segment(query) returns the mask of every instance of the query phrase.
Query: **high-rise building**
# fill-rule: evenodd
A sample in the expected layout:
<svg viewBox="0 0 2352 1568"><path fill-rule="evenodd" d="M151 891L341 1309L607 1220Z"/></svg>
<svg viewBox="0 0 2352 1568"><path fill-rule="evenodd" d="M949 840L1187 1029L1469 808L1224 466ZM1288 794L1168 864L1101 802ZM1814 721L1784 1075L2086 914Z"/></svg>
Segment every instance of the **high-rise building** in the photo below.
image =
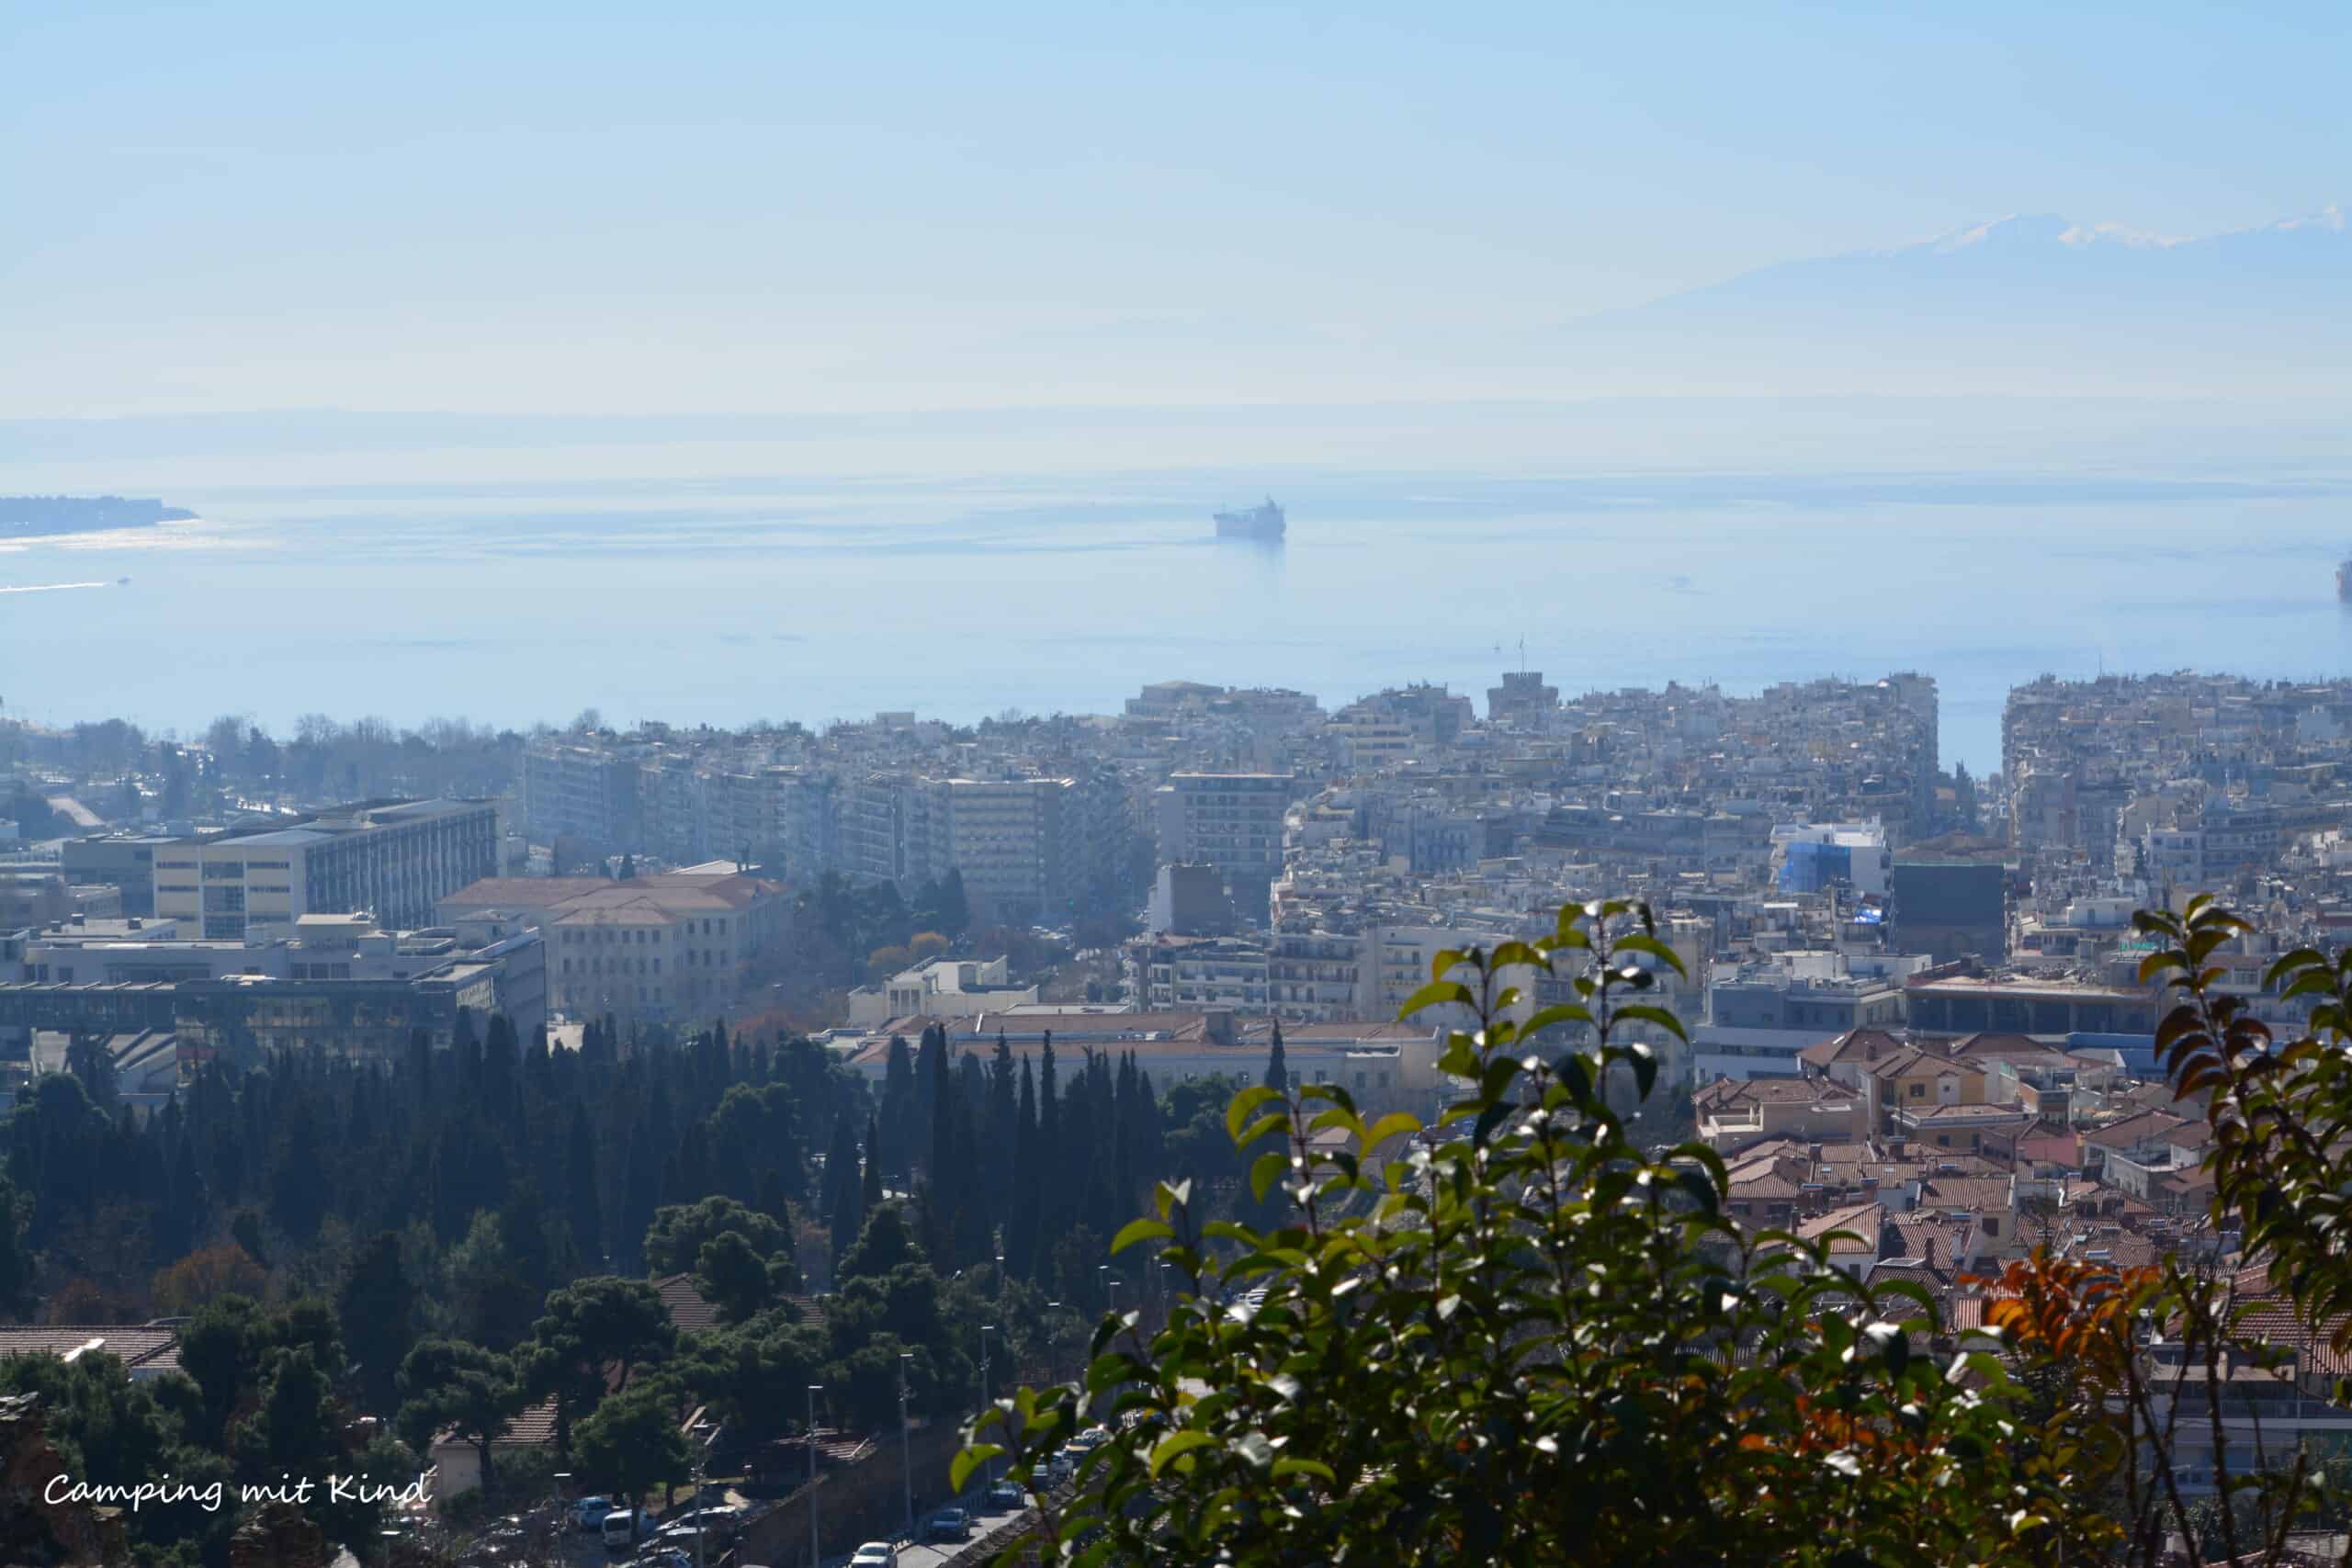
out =
<svg viewBox="0 0 2352 1568"><path fill-rule="evenodd" d="M599 747L555 743L534 747L525 754L523 777L525 818L529 833L537 840L578 839L610 853L643 848L643 820L639 806L640 760Z"/></svg>
<svg viewBox="0 0 2352 1568"><path fill-rule="evenodd" d="M1217 867L1231 886L1237 911L1256 924L1266 920L1268 889L1283 869L1283 818L1296 790L1294 775L1287 773L1222 773L1179 772L1159 790L1159 859L1164 863L1206 863Z"/></svg>

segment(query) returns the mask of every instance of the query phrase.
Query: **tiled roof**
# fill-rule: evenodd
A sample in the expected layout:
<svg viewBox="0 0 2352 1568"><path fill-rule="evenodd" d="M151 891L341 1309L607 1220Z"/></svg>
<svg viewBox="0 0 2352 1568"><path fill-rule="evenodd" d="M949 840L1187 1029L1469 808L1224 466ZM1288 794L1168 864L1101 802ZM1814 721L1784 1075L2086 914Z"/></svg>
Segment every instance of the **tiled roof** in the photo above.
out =
<svg viewBox="0 0 2352 1568"><path fill-rule="evenodd" d="M680 1272L651 1281L679 1332L707 1331L719 1326L718 1308L696 1290L691 1273ZM821 1299L809 1294L788 1294L782 1299L799 1309L803 1325L821 1327L826 1320Z"/></svg>
<svg viewBox="0 0 2352 1568"><path fill-rule="evenodd" d="M2109 1148L2124 1148L2164 1135L2186 1124L2184 1119L2161 1111L2150 1110L2084 1134L2086 1142Z"/></svg>
<svg viewBox="0 0 2352 1568"><path fill-rule="evenodd" d="M27 1354L51 1354L64 1356L85 1350L114 1355L122 1360L127 1370L150 1371L177 1370L179 1329L173 1326L104 1325L70 1325L44 1326L18 1325L0 1327L0 1359Z"/></svg>
<svg viewBox="0 0 2352 1568"><path fill-rule="evenodd" d="M1880 1059L1895 1051L1909 1049L1893 1034L1878 1029L1860 1028L1805 1048L1799 1053L1799 1059L1808 1066L1824 1068L1837 1062L1871 1060L1873 1051Z"/></svg>
<svg viewBox="0 0 2352 1568"><path fill-rule="evenodd" d="M2009 1178L1971 1177L1933 1177L1923 1182L1918 1201L1921 1210L1966 1210L1972 1212L2006 1212L2012 1207L2013 1183Z"/></svg>
<svg viewBox="0 0 2352 1568"><path fill-rule="evenodd" d="M1842 1238L1830 1245L1832 1256L1860 1254L1877 1255L1880 1233L1887 1214L1883 1205L1875 1201L1841 1207L1798 1222L1795 1232L1802 1239L1812 1240L1839 1230L1856 1233L1853 1238Z"/></svg>

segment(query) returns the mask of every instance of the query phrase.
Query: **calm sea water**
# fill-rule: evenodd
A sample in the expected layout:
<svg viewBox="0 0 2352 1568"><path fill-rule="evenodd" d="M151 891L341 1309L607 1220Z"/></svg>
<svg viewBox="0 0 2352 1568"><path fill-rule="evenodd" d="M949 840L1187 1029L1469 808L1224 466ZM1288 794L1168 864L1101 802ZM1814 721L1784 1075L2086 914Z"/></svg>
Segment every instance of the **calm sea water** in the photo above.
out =
<svg viewBox="0 0 2352 1568"><path fill-rule="evenodd" d="M2352 536L2352 484L2323 479L2141 483L2106 479L1769 476L1522 479L1287 472L1274 487L1293 518L1287 542L1269 548L1212 538L1211 509L1258 499L1263 475L1224 472L945 481L441 479L400 464L379 482L274 482L265 462L243 484L165 491L201 523L0 548L0 701L10 714L56 721L115 715L190 731L221 712L248 712L280 728L308 710L412 723L440 714L520 725L597 706L610 721L826 720L899 708L963 721L1004 710L1112 712L1144 682L1174 678L1301 687L1333 704L1406 680L1441 681L1476 695L1521 657L1566 690L1714 680L1740 691L1787 679L1920 669L1941 683L1945 756L1991 769L2007 688L2038 674L2209 667L2267 676L2341 673L2352 650L2332 570Z"/></svg>

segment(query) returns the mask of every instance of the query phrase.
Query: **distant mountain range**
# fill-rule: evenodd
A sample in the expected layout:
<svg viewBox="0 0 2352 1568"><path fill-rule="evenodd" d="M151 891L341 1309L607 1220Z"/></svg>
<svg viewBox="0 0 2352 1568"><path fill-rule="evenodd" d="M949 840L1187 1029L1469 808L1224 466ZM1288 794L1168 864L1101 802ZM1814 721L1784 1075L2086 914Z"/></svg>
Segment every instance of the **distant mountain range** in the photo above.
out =
<svg viewBox="0 0 2352 1568"><path fill-rule="evenodd" d="M1577 375L1623 389L1760 390L2155 394L2346 391L2352 384L2352 233L2338 208L2308 218L2199 240L2162 240L2046 215L2009 217L1918 245L1778 264L1638 307L1565 322L1536 336Z"/></svg>

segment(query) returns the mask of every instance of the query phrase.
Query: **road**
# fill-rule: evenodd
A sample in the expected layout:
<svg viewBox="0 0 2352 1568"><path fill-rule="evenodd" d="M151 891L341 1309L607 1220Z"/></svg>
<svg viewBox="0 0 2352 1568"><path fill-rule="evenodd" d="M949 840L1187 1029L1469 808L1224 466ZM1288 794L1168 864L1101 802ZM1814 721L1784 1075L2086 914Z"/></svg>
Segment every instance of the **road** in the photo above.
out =
<svg viewBox="0 0 2352 1568"><path fill-rule="evenodd" d="M978 1550L983 1540L1013 1521L1034 1522L1037 1513L1034 1506L1018 1513L983 1513L976 1515L973 1535L968 1540L960 1543L900 1545L898 1557L899 1568L943 1568L946 1565L982 1561ZM850 1560L847 1552L837 1557L828 1554L823 1568L844 1568Z"/></svg>

